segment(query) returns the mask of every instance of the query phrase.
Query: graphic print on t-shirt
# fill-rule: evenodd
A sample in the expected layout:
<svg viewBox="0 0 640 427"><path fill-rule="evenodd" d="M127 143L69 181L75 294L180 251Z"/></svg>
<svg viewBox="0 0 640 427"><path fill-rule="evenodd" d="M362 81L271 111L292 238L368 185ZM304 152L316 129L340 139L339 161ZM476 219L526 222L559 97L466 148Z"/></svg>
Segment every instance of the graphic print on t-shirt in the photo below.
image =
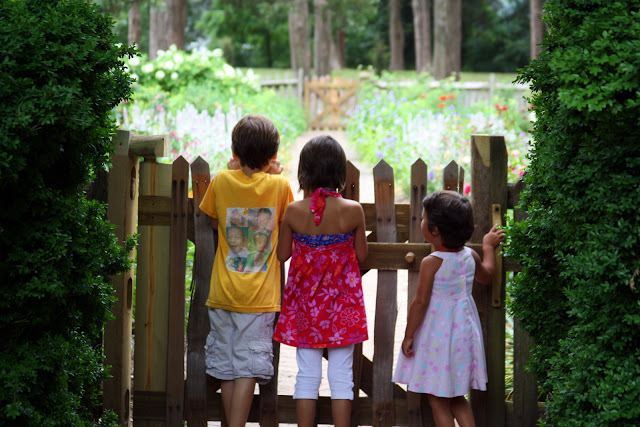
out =
<svg viewBox="0 0 640 427"><path fill-rule="evenodd" d="M267 260L272 251L271 242L271 235L274 224L275 208L249 208L236 207L227 209L226 233L229 251L225 260L225 265L228 270L241 273L262 272L267 271L268 265Z"/></svg>

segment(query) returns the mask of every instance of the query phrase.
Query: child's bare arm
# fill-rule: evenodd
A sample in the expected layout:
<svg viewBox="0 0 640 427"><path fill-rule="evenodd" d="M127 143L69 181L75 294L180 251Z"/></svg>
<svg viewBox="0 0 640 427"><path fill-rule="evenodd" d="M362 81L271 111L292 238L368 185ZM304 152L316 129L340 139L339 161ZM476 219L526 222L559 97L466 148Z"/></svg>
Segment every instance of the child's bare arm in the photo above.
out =
<svg viewBox="0 0 640 427"><path fill-rule="evenodd" d="M425 316L429 306L435 274L442 264L442 260L432 256L427 256L422 260L420 270L418 286L416 293L409 307L407 323L405 330L405 335L402 344L402 350L406 357L412 357L415 353L413 346L414 336L415 332L422 322Z"/></svg>
<svg viewBox="0 0 640 427"><path fill-rule="evenodd" d="M356 257L359 263L363 263L366 259L368 255L368 246L366 236L366 228L364 212L361 205L358 203L354 209L354 215L359 216L359 224L355 230L355 237L354 242Z"/></svg>
<svg viewBox="0 0 640 427"><path fill-rule="evenodd" d="M280 230L278 238L277 257L280 262L285 262L290 258L292 253L293 233L289 222L288 215L290 215L290 210L288 207L283 217L283 220L280 226Z"/></svg>
<svg viewBox="0 0 640 427"><path fill-rule="evenodd" d="M492 282L495 271L495 249L504 239L504 229L497 229L497 225L494 225L490 231L483 237L482 247L483 255L482 261L481 263L477 253L473 252L476 263L475 279L480 283L485 284L489 284Z"/></svg>

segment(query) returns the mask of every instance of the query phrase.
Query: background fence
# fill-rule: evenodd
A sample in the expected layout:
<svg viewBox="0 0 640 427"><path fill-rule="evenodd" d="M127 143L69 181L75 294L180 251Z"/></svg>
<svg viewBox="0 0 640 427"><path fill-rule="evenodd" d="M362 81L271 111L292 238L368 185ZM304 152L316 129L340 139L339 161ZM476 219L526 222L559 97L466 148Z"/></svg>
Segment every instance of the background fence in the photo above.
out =
<svg viewBox="0 0 640 427"><path fill-rule="evenodd" d="M528 85L511 83L502 83L498 81L495 74L490 73L488 81L469 82L431 81L426 84L429 89L440 88L453 90L458 92L459 100L466 108L478 103L492 103L495 96L514 98L517 102L517 108L528 111L529 107L524 97L529 95L530 89ZM304 103L305 83L302 70L288 70L274 71L260 75L260 83L263 88L270 88L283 97L298 99L300 103ZM416 80L401 80L393 84L400 86L408 86L417 84ZM379 82L378 86L382 88L390 88L389 84ZM359 78L360 81L366 80L368 73L363 77Z"/></svg>

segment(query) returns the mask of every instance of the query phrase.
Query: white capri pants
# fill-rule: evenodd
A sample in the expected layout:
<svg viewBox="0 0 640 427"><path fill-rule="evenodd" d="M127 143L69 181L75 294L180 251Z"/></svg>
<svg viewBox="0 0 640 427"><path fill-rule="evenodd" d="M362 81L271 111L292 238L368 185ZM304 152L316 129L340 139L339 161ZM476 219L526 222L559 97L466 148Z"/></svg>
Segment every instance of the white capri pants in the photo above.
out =
<svg viewBox="0 0 640 427"><path fill-rule="evenodd" d="M324 348L297 348L296 355L298 370L293 398L296 399L318 399L322 373L322 360ZM353 356L354 344L347 346L328 348L328 377L332 399L342 399L353 400Z"/></svg>

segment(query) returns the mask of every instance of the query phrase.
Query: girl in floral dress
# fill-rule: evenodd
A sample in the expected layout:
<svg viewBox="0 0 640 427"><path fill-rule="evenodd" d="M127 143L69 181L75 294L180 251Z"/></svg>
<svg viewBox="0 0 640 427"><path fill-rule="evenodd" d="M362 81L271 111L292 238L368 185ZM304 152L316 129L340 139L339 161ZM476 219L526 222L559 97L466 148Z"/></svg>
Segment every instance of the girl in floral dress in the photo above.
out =
<svg viewBox="0 0 640 427"><path fill-rule="evenodd" d="M486 390L487 375L481 327L477 309L471 294L474 280L485 285L491 283L495 270L495 249L504 239L504 231L494 226L483 238L482 246L483 256L482 262L477 252L463 245L471 238L474 227L473 215L470 203L463 195L449 191L440 191L427 196L423 202L421 230L426 241L438 249L421 261L418 289L409 309L408 318L401 351L393 378L394 382L407 384L410 392L427 393L437 427L454 427L454 417L460 427L475 426L472 410L465 398L470 389Z"/></svg>
<svg viewBox="0 0 640 427"><path fill-rule="evenodd" d="M359 265L367 256L364 213L361 205L354 201L343 199L338 192L344 188L346 177L346 156L341 146L330 136L323 135L310 140L301 151L298 173L300 187L308 197L291 203L284 214L277 251L278 259L283 263L291 257L287 283L283 296L281 313L275 329L274 340L297 348L296 357L298 365L294 395L296 401L298 426L313 426L318 391L321 380L321 364L324 348L328 349L328 379L331 390L333 422L337 426L349 426L353 394L353 380L352 369L354 344L368 340L367 325Z"/></svg>

